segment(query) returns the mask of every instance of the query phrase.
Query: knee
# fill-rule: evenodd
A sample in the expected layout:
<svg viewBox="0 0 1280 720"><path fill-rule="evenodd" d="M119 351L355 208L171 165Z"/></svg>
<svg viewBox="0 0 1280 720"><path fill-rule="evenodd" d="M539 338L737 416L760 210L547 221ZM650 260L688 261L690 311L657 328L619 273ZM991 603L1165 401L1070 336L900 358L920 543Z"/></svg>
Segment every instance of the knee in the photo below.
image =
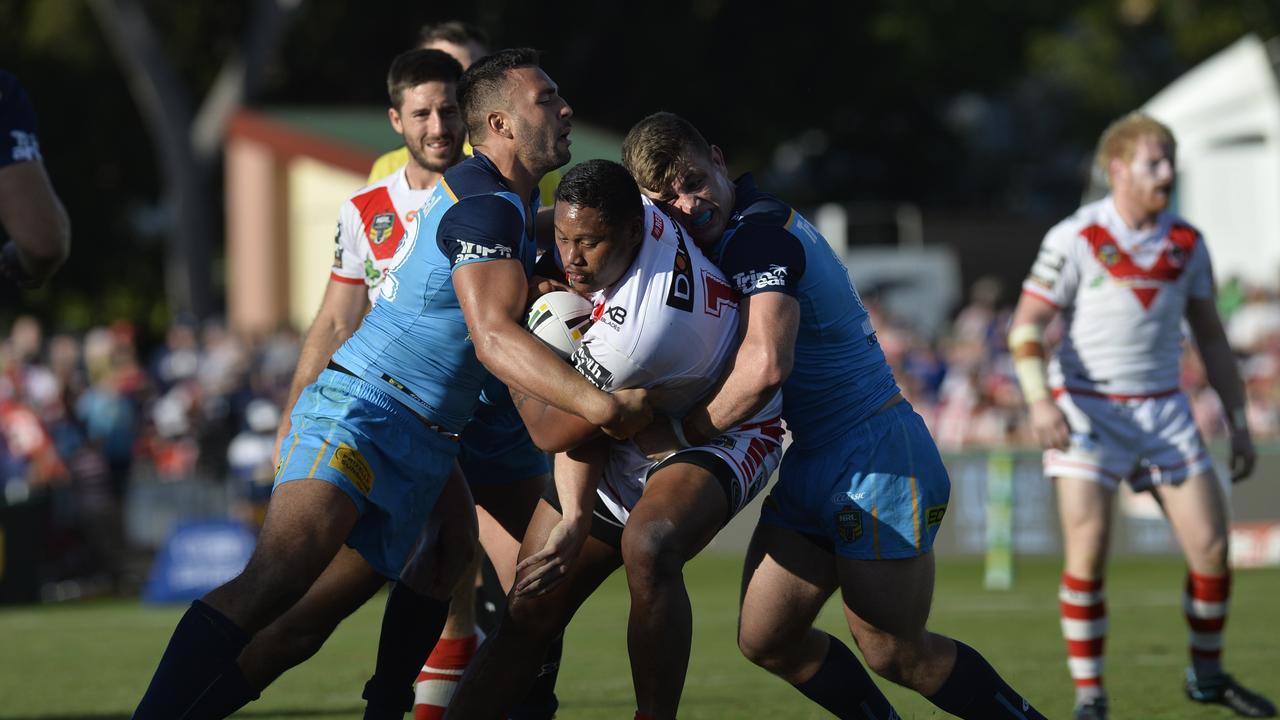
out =
<svg viewBox="0 0 1280 720"><path fill-rule="evenodd" d="M641 524L628 525L622 536L622 554L630 588L634 596L638 592L644 595L650 588L671 582L679 582L682 577L683 566L686 559L684 549L675 536L674 529L669 522L650 522Z"/></svg>
<svg viewBox="0 0 1280 720"><path fill-rule="evenodd" d="M800 639L782 637L775 632L754 632L740 626L737 639L739 649L743 656L751 662L775 675L786 678L792 673L798 663L796 657L801 645Z"/></svg>
<svg viewBox="0 0 1280 720"><path fill-rule="evenodd" d="M542 597L532 598L512 595L508 597L507 610L498 629L505 635L513 635L534 639L550 639L564 628L563 614L557 604Z"/></svg>

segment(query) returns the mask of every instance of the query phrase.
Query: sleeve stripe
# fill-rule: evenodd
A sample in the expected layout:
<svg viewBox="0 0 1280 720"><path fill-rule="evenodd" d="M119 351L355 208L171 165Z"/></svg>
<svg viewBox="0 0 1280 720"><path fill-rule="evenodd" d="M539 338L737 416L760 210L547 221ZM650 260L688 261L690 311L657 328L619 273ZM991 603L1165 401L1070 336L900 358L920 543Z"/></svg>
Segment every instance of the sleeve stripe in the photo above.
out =
<svg viewBox="0 0 1280 720"><path fill-rule="evenodd" d="M357 285L362 285L366 283L362 278L351 278L339 275L335 272L331 272L330 280L331 280L343 283Z"/></svg>
<svg viewBox="0 0 1280 720"><path fill-rule="evenodd" d="M1034 297L1050 304L1056 309L1061 310L1061 307L1055 299L1048 295L1031 287L1024 285L1022 288L1022 293Z"/></svg>

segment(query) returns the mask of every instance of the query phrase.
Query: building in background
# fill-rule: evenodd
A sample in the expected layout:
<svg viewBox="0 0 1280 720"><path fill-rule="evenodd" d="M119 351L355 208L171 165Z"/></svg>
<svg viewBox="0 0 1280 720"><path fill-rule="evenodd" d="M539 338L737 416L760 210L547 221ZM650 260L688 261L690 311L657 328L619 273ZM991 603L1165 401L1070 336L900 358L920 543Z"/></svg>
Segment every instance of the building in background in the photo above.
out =
<svg viewBox="0 0 1280 720"><path fill-rule="evenodd" d="M281 108L241 111L230 122L225 142L226 270L228 324L233 330L255 335L272 332L286 322L301 330L307 328L320 304L333 255L333 239L340 205L356 190L365 185L371 165L380 154L402 143L390 127L384 108ZM620 159L621 137L574 121L572 164L595 158Z"/></svg>

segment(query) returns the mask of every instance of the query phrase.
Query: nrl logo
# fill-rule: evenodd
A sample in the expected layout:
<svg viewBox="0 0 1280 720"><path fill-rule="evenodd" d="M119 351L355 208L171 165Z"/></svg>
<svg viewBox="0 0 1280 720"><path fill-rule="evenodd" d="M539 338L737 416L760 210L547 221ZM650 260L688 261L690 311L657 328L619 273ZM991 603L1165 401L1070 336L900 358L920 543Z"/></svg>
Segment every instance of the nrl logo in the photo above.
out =
<svg viewBox="0 0 1280 720"><path fill-rule="evenodd" d="M368 233L369 238L372 243L379 245L389 238L393 230L395 219L395 213L380 213L373 218Z"/></svg>
<svg viewBox="0 0 1280 720"><path fill-rule="evenodd" d="M1118 250L1115 245L1108 243L1100 247L1098 251L1098 256L1103 265L1110 267L1116 264L1119 260Z"/></svg>
<svg viewBox="0 0 1280 720"><path fill-rule="evenodd" d="M852 542L863 535L861 510L846 505L835 513L834 517L838 533L842 541L847 543Z"/></svg>

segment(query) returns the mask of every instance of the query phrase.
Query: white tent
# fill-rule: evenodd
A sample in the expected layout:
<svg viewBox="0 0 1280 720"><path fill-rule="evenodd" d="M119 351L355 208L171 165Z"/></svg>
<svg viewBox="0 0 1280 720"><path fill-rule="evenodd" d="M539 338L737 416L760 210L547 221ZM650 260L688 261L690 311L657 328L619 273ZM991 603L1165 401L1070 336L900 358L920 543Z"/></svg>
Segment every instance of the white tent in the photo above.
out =
<svg viewBox="0 0 1280 720"><path fill-rule="evenodd" d="M1178 141L1179 178L1176 201L1178 211L1203 232L1211 252L1219 282L1235 275L1252 284L1275 288L1280 284L1280 82L1277 78L1276 56L1256 35L1247 35L1176 80L1145 104L1144 110L1171 127ZM1278 41L1272 41L1272 50L1280 49Z"/></svg>

